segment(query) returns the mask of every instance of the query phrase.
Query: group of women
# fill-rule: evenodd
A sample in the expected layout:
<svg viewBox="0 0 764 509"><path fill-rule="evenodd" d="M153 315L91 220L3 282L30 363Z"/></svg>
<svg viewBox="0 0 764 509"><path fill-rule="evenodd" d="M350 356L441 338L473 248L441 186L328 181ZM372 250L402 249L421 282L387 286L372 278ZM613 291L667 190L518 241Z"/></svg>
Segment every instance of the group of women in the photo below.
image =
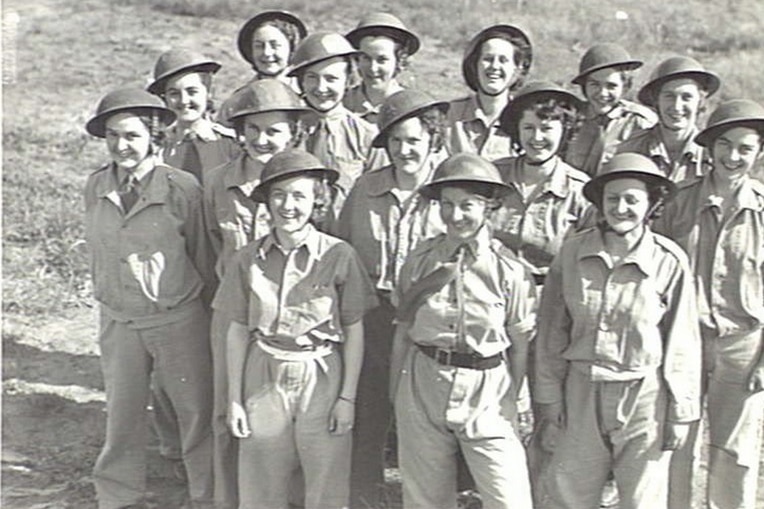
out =
<svg viewBox="0 0 764 509"><path fill-rule="evenodd" d="M721 79L686 55L664 59L637 93L640 105L624 98L641 63L616 43L595 44L582 57L576 83L585 99L552 82L528 80L534 51L528 32L507 23L488 27L470 39L462 60L463 77L472 94L450 102L402 86L396 78L422 44L418 36L391 13L371 13L347 34L309 31L294 13L266 10L246 22L238 34L238 49L255 73L214 112L211 85L221 64L189 49L173 49L159 56L149 87L117 89L102 97L86 129L106 142L111 161L89 177L85 193L86 223L96 298L101 306L100 346L107 397L107 438L93 471L99 509L144 507L149 399L162 454L179 462L188 486L188 507L311 509L381 507L386 443L394 419L404 508L455 509L459 471L469 474L485 508L597 508L608 480L615 480L621 509L691 508L703 434L699 422L705 405L710 426L707 507L753 509L756 498L764 393L764 186L752 177L764 154L764 106L742 98L721 103L702 129L697 120ZM526 444L518 436L518 413L529 396L535 428Z"/></svg>

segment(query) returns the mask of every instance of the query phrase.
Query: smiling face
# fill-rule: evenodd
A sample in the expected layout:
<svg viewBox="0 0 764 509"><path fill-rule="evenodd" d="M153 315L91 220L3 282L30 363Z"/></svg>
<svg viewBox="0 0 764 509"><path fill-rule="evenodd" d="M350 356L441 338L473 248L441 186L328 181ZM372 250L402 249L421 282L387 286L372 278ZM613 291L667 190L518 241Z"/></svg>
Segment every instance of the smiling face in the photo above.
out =
<svg viewBox="0 0 764 509"><path fill-rule="evenodd" d="M477 64L477 73L480 91L488 95L498 95L507 91L514 82L517 69L514 59L515 48L509 41L499 38L487 39L481 46Z"/></svg>
<svg viewBox="0 0 764 509"><path fill-rule="evenodd" d="M165 88L164 98L168 108L175 112L179 123L189 125L202 118L207 109L209 98L209 92L208 88L205 84L201 74L197 72L193 72L169 78Z"/></svg>
<svg viewBox="0 0 764 509"><path fill-rule="evenodd" d="M696 81L688 78L683 78L665 82L661 87L658 96L657 107L661 124L664 128L674 131L686 130L696 125L698 115L703 99L703 92Z"/></svg>
<svg viewBox="0 0 764 509"><path fill-rule="evenodd" d="M613 68L605 68L593 72L585 77L584 93L592 108L596 114L603 114L608 112L614 108L622 98L626 88L625 84L623 71Z"/></svg>
<svg viewBox="0 0 764 509"><path fill-rule="evenodd" d="M295 139L294 125L289 113L282 111L273 111L251 114L246 116L243 121L243 134L245 142L245 148L249 156L262 162L267 162L273 155L293 146Z"/></svg>
<svg viewBox="0 0 764 509"><path fill-rule="evenodd" d="M624 235L644 226L647 215L650 208L650 200L646 184L642 180L631 178L619 178L606 183L603 189L602 212L608 225L619 235Z"/></svg>
<svg viewBox="0 0 764 509"><path fill-rule="evenodd" d="M383 89L387 87L389 83L396 75L398 71L398 64L396 54L396 43L392 39L382 36L368 36L361 39L359 48L362 53L359 58L358 63L358 70L366 86L370 88Z"/></svg>
<svg viewBox="0 0 764 509"><path fill-rule="evenodd" d="M272 218L272 223L275 228L286 233L295 233L302 229L310 220L316 200L316 178L302 175L275 181L268 187L268 208Z"/></svg>
<svg viewBox="0 0 764 509"><path fill-rule="evenodd" d="M252 55L254 62L254 66L259 73L268 76L275 76L285 69L288 64L291 51L290 43L286 36L281 30L274 26L266 24L256 29L252 35Z"/></svg>
<svg viewBox="0 0 764 509"><path fill-rule="evenodd" d="M447 236L455 240L466 241L474 238L487 219L490 211L490 201L485 197L456 186L445 186L440 191L440 216L447 229Z"/></svg>
<svg viewBox="0 0 764 509"><path fill-rule="evenodd" d="M137 115L130 113L117 113L107 119L105 125L105 137L108 150L113 161L117 167L129 172L135 171L150 153L151 143L151 138L149 129Z"/></svg>
<svg viewBox="0 0 764 509"><path fill-rule="evenodd" d="M760 161L764 155L762 145L763 140L761 134L751 128L741 126L729 129L718 136L713 142L712 149L714 172L714 177L722 180L731 181L739 180L747 176Z"/></svg>
<svg viewBox="0 0 764 509"><path fill-rule="evenodd" d="M432 138L422 121L417 117L412 117L396 123L391 129L387 137L387 151L396 171L409 175L415 175L423 168L430 150Z"/></svg>
<svg viewBox="0 0 764 509"><path fill-rule="evenodd" d="M349 63L345 57L337 57L308 66L300 77L300 85L304 93L308 105L322 113L328 112L340 105L347 89L349 76Z"/></svg>
<svg viewBox="0 0 764 509"><path fill-rule="evenodd" d="M564 132L563 121L554 119L543 119L538 116L537 112L531 109L525 109L522 114L518 125L519 139L520 145L525 152L525 157L528 162L540 164L548 160L557 154L561 144Z"/></svg>

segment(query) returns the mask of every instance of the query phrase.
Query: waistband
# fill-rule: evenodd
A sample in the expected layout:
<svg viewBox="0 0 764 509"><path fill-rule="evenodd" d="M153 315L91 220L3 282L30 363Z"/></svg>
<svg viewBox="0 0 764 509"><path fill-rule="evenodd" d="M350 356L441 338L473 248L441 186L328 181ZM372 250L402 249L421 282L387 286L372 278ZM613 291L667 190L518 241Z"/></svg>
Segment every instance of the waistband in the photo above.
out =
<svg viewBox="0 0 764 509"><path fill-rule="evenodd" d="M420 351L437 362L442 365L479 370L486 370L499 366L502 362L503 355L501 353L486 357L480 357L474 354L462 353L431 346L417 345Z"/></svg>
<svg viewBox="0 0 764 509"><path fill-rule="evenodd" d="M328 341L323 344L309 349L299 350L287 350L272 346L261 339L257 341L258 347L266 353L279 360L294 362L306 362L323 358L331 354L334 350L333 343Z"/></svg>
<svg viewBox="0 0 764 509"><path fill-rule="evenodd" d="M100 304L101 310L107 317L117 322L128 324L128 327L136 330L152 328L167 325L178 322L204 311L200 298L196 297L179 305L150 315L138 316L130 315L113 309L102 303Z"/></svg>

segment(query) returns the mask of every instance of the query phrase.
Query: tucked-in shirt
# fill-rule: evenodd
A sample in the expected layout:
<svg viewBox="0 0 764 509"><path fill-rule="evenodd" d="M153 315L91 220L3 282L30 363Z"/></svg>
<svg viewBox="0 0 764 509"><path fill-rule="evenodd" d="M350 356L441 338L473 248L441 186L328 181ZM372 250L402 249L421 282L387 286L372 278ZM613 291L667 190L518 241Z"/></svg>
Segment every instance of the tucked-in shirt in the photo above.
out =
<svg viewBox="0 0 764 509"><path fill-rule="evenodd" d="M699 301L700 318L703 325L722 336L753 331L764 326L764 184L751 179L743 183L734 197L732 207L724 218L719 201L715 194L711 173L704 178L681 186L677 195L667 205L663 215L654 223L654 229L675 240L689 255L696 277Z"/></svg>
<svg viewBox="0 0 764 509"><path fill-rule="evenodd" d="M377 132L376 126L362 119L356 114L339 105L329 112L321 116L317 126L312 126L311 131L306 143L307 151L313 154L324 164L340 173L338 184L344 194L340 197L343 201L357 179L365 169L373 169L389 164L386 154L380 149L371 149L371 143Z"/></svg>
<svg viewBox="0 0 764 509"><path fill-rule="evenodd" d="M344 106L350 111L357 114L363 119L370 123L378 125L379 115L382 104L373 105L365 93L363 83L348 91L343 99ZM395 93L404 89L397 81L393 80L389 86L387 97Z"/></svg>
<svg viewBox="0 0 764 509"><path fill-rule="evenodd" d="M228 163L212 170L208 176L208 182L204 189L204 207L207 230L216 258L215 271L220 280L223 276L226 268L234 253L250 242L267 234L270 229L270 215L265 204L256 202L250 197L254 189L259 183L264 164L242 153L239 157Z"/></svg>
<svg viewBox="0 0 764 509"><path fill-rule="evenodd" d="M125 215L118 192L119 184L118 171L114 165L105 166L92 174L87 181L85 193L85 223L95 297L102 305L103 311L111 318L138 326L172 322L172 312L200 296L206 285L210 289L212 281L212 259L204 229L201 189L193 176L186 172L157 163L148 176L140 180L139 199Z"/></svg>
<svg viewBox="0 0 764 509"><path fill-rule="evenodd" d="M573 235L564 243L546 278L539 313L539 328L536 345L536 368L535 397L540 404L562 402L566 369L575 369L588 375L592 381L625 381L642 379L648 374L660 370L668 388L669 398L667 418L676 422L689 422L700 418L701 347L694 288L688 260L682 249L670 240L648 230L632 251L614 266L607 253L602 232L595 227Z"/></svg>
<svg viewBox="0 0 764 509"><path fill-rule="evenodd" d="M423 240L446 232L440 216L437 201L426 199L415 191L404 200L397 184L393 165L365 173L360 177L351 191L341 213L335 230L338 236L348 241L358 252L376 288L382 291L392 291L395 287L406 256ZM431 158L420 171L428 171L430 175L425 182L429 181L436 162Z"/></svg>
<svg viewBox="0 0 764 509"><path fill-rule="evenodd" d="M184 133L175 125L170 127L166 132L166 138L162 154L165 162L169 165L192 173L202 185L206 185L207 173L211 170L237 157L241 151L234 131L205 119L203 119Z"/></svg>
<svg viewBox="0 0 764 509"><path fill-rule="evenodd" d="M448 114L449 133L447 143L449 153L454 154L464 152L477 154L490 161L515 155L511 145L510 137L499 130L499 119L490 120L479 106L477 93L451 102Z"/></svg>
<svg viewBox="0 0 764 509"><path fill-rule="evenodd" d="M494 228L494 236L500 240L523 260L534 275L544 275L561 245L570 228L579 228L590 203L583 195L583 186L590 179L585 174L575 169L558 158L556 166L549 178L539 185L534 195L526 201L520 189L522 157L503 159L493 162L499 169L504 181L512 188L502 201L502 205L493 215L491 221Z"/></svg>
<svg viewBox="0 0 764 509"><path fill-rule="evenodd" d="M272 346L288 350L297 350L321 345L328 341L343 342L342 327L358 322L366 311L376 305L376 298L358 256L350 245L339 239L320 232L308 224L309 231L303 242L291 250L284 250L276 241L273 232L246 246L235 254L213 303L215 309L226 314L232 320L245 325L257 337Z"/></svg>
<svg viewBox="0 0 764 509"><path fill-rule="evenodd" d="M667 148L661 137L660 124L651 128L637 132L631 137L617 146L616 153L635 152L646 156L652 159L667 178L676 183L694 179L703 175L708 171L710 162L702 147L693 141L697 130L690 134L678 160L672 161L669 156Z"/></svg>
<svg viewBox="0 0 764 509"><path fill-rule="evenodd" d="M416 312L407 336L416 344L487 357L501 353L511 345L513 339L529 340L535 331L536 313L536 287L526 269L497 241L491 238L489 229L484 226L470 244L463 244L444 235L426 240L410 254L402 270L398 291L398 301L414 283L450 261L457 263L456 278L427 297Z"/></svg>
<svg viewBox="0 0 764 509"><path fill-rule="evenodd" d="M580 170L592 177L598 174L601 163L610 159L615 152L618 145L630 137L635 132L653 127L657 122L657 116L652 110L644 106L622 99L615 107L605 114L597 114L593 112L591 106L587 105L585 115L574 136L569 142L564 155L565 161L575 168Z"/></svg>

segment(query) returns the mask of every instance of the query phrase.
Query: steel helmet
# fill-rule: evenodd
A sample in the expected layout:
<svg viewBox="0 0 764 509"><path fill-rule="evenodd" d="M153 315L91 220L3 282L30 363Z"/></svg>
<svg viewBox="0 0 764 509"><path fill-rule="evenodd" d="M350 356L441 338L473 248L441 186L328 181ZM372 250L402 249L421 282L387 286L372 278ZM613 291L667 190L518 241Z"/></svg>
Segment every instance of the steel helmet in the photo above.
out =
<svg viewBox="0 0 764 509"><path fill-rule="evenodd" d="M649 189L658 186L664 186L668 192L665 198L669 199L676 191L676 186L661 171L653 160L641 154L630 152L623 152L615 155L607 162L603 166L600 173L585 184L583 190L584 196L591 202L599 207L602 202L602 194L606 183L618 179L631 178L643 181Z"/></svg>
<svg viewBox="0 0 764 509"><path fill-rule="evenodd" d="M449 157L439 164L434 173L431 181L419 189L420 194L429 199L438 199L441 189L445 186L475 183L489 186L496 191L497 195L502 195L511 190L503 181L496 166L478 155L470 153L460 153Z"/></svg>
<svg viewBox="0 0 764 509"><path fill-rule="evenodd" d="M498 24L484 29L474 36L467 45L462 61L462 71L465 82L473 91L479 91L479 83L476 66L482 44L486 41L493 38L511 39L522 41L520 48L515 47L515 51L521 51L521 62L517 65L520 75L512 87L519 88L530 71L533 55L532 44L527 32L516 26L507 24Z"/></svg>
<svg viewBox="0 0 764 509"><path fill-rule="evenodd" d="M289 12L281 10L270 10L258 14L247 21L242 27L239 32L237 40L237 45L240 53L245 60L255 66L252 50L252 35L258 28L268 21L279 20L291 24L297 29L301 41L307 34L307 29L304 23L295 15Z"/></svg>
<svg viewBox="0 0 764 509"><path fill-rule="evenodd" d="M313 155L305 151L297 149L290 149L276 154L265 164L261 176L261 181L253 191L252 198L258 202L267 202L268 189L273 182L302 175L311 175L326 179L331 185L339 178L339 172L324 165Z"/></svg>
<svg viewBox="0 0 764 509"><path fill-rule="evenodd" d="M307 36L298 46L295 50L292 59L291 68L289 69L288 76L294 76L298 74L307 67L336 57L352 57L360 54L342 34L331 32L319 32Z"/></svg>
<svg viewBox="0 0 764 509"><path fill-rule="evenodd" d="M727 101L721 104L713 111L709 118L706 128L701 131L695 138L695 142L699 145L706 147L710 146L718 136L730 128L742 126L752 128L758 131L764 138L764 107L754 101L741 99Z"/></svg>
<svg viewBox="0 0 764 509"><path fill-rule="evenodd" d="M153 94L160 95L163 93L167 81L174 76L184 72L204 72L215 73L222 67L219 63L209 59L197 52L187 49L173 49L162 54L156 62L154 70L154 80L146 89Z"/></svg>
<svg viewBox="0 0 764 509"><path fill-rule="evenodd" d="M520 117L529 104L540 100L553 98L563 103L569 104L571 108L578 110L582 109L583 103L577 96L554 83L547 81L534 81L526 84L508 104L504 108L500 115L499 127L501 131L512 136Z"/></svg>
<svg viewBox="0 0 764 509"><path fill-rule="evenodd" d="M138 114L158 115L160 121L166 126L175 121L176 114L165 106L160 98L140 88L121 88L113 91L105 95L98 103L95 114L86 124L86 129L89 134L101 138L105 138L105 125L109 117L117 113L130 112Z"/></svg>
<svg viewBox="0 0 764 509"><path fill-rule="evenodd" d="M389 96L384 102L380 110L379 123L379 132L372 141L372 146L376 148L382 148L386 146L387 138L395 124L412 117L414 117L420 113L431 108L437 108L445 114L448 111L449 103L445 101L439 101L434 99L426 93L415 90L406 89L397 92Z"/></svg>
<svg viewBox="0 0 764 509"><path fill-rule="evenodd" d="M363 38L367 36L382 36L387 37L402 44L408 54L412 55L417 52L420 47L420 41L419 37L408 29L399 18L389 13L379 12L375 12L364 16L356 27L345 35L348 40L355 48L360 48L360 43Z"/></svg>
<svg viewBox="0 0 764 509"><path fill-rule="evenodd" d="M317 120L317 114L312 110L303 104L301 99L291 87L280 80L271 78L257 80L236 91L233 96L227 109L223 113L225 118L230 121L252 114L276 111L296 112L303 120Z"/></svg>
<svg viewBox="0 0 764 509"><path fill-rule="evenodd" d="M604 43L594 45L586 51L580 62L578 75L571 82L583 86L588 75L599 70L610 68L617 68L625 70L633 70L642 66L643 62L632 58L625 48L617 44L611 43Z"/></svg>
<svg viewBox="0 0 764 509"><path fill-rule="evenodd" d="M662 86L667 82L678 79L687 78L696 81L702 89L706 91L709 97L719 89L721 83L719 77L715 74L705 70L701 64L693 58L682 56L675 56L662 61L653 72L649 81L638 92L638 100L647 106L656 107L655 99Z"/></svg>

